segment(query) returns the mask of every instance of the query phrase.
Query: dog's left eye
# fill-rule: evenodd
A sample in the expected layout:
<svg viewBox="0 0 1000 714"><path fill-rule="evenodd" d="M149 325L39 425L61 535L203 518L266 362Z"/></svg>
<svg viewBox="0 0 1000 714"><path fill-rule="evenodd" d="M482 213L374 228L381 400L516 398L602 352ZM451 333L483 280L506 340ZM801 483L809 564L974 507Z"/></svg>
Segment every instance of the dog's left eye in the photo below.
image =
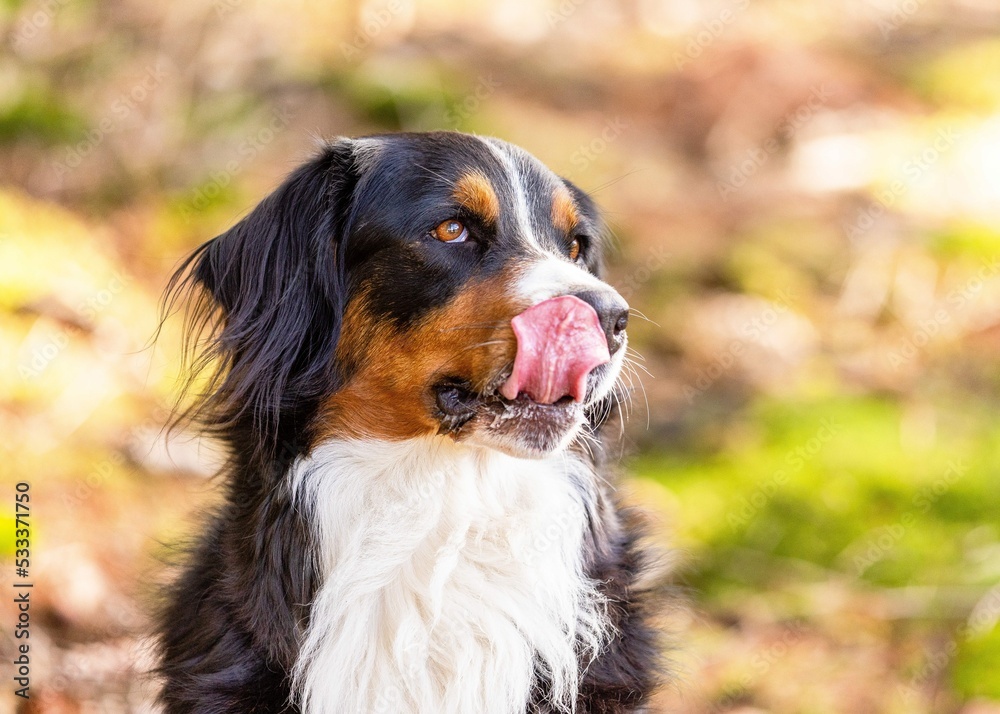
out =
<svg viewBox="0 0 1000 714"><path fill-rule="evenodd" d="M432 230L431 235L438 240L447 243L457 243L466 241L468 238L468 231L464 224L452 218L441 223Z"/></svg>
<svg viewBox="0 0 1000 714"><path fill-rule="evenodd" d="M572 239L568 247L568 253L571 261L576 262L580 260L586 247L586 238L582 236L579 236Z"/></svg>

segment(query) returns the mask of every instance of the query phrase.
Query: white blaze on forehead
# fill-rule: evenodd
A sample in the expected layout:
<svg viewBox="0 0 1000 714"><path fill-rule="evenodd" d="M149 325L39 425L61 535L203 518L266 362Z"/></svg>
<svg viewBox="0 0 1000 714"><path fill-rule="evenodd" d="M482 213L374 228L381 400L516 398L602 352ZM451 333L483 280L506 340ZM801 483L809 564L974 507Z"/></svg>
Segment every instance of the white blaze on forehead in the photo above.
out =
<svg viewBox="0 0 1000 714"><path fill-rule="evenodd" d="M514 286L514 294L515 298L528 304L533 305L549 298L585 290L614 291L609 285L578 265L570 262L564 258L549 255L542 258L528 262L522 270Z"/></svg>
<svg viewBox="0 0 1000 714"><path fill-rule="evenodd" d="M488 148L501 164L510 180L513 195L515 212L514 219L520 234L532 247L541 249L541 245L537 238L536 232L537 228L533 223L522 168L530 157L527 153L511 145L494 138L484 137L478 137Z"/></svg>

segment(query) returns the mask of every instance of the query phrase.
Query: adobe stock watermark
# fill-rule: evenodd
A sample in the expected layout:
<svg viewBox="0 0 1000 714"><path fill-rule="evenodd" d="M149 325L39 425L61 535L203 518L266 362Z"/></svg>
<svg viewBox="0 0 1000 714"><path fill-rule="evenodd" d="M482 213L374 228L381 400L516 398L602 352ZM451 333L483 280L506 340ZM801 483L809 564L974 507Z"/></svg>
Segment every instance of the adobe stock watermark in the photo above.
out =
<svg viewBox="0 0 1000 714"><path fill-rule="evenodd" d="M975 640L987 634L995 628L1000 617L1000 585L996 585L984 594L979 600L964 623L957 628L955 633L946 646L926 659L908 683L897 685L897 692L908 704L919 697L919 688L933 683L948 666L958 653L962 642Z"/></svg>
<svg viewBox="0 0 1000 714"><path fill-rule="evenodd" d="M18 22L10 40L12 46L16 48L38 36L40 32L52 22L56 14L65 6L69 4L69 0L43 0L40 6Z"/></svg>
<svg viewBox="0 0 1000 714"><path fill-rule="evenodd" d="M766 647L754 653L750 663L754 673L745 673L726 694L714 702L709 712L713 714L719 714L732 711L734 707L740 704L749 694L754 682L765 676L775 664L787 656L793 646L802 639L806 630L805 624L797 620L791 622L784 630L781 636Z"/></svg>
<svg viewBox="0 0 1000 714"><path fill-rule="evenodd" d="M891 366L897 370L918 356L966 306L973 302L982 291L988 279L1000 273L1000 257L996 257L983 264L977 272L960 287L950 291L945 298L943 304L935 309L928 317L920 321L916 329L898 344L896 348L889 352L887 357Z"/></svg>
<svg viewBox="0 0 1000 714"><path fill-rule="evenodd" d="M656 273L668 263L673 254L662 247L656 246L647 252L641 265L627 274L624 278L616 283L619 293L627 302L631 302L641 288L649 282Z"/></svg>
<svg viewBox="0 0 1000 714"><path fill-rule="evenodd" d="M938 130L930 144L904 161L900 168L900 177L891 181L888 186L877 192L874 199L865 207L859 211L855 219L846 229L847 236L850 242L856 245L875 224L877 218L893 207L907 192L910 186L918 181L946 153L952 148L961 137L960 133L952 127L945 127Z"/></svg>
<svg viewBox="0 0 1000 714"><path fill-rule="evenodd" d="M147 659L141 649L144 645L137 643L126 649L108 651L101 647L102 655L95 657L87 646L65 650L59 656L57 666L46 681L44 690L68 696L78 695L81 688L91 686L96 682L105 682L109 689L118 690L111 694L101 694L101 711L135 711L135 702L152 673L141 664ZM146 625L144 618L130 606L109 608L104 612L102 622L88 624L88 636L92 638L94 643L121 638L124 633L139 634ZM119 677L123 686L119 688L109 684Z"/></svg>
<svg viewBox="0 0 1000 714"><path fill-rule="evenodd" d="M581 523L587 523L587 513L582 503L574 501L568 508L552 517L541 532L537 533L528 548L523 555L524 562L529 565L534 565L538 557L554 546L558 547L564 539L565 535L579 529Z"/></svg>
<svg viewBox="0 0 1000 714"><path fill-rule="evenodd" d="M482 103L491 97L503 85L492 75L480 75L473 89L465 95L463 99L456 105L446 110L444 119L451 128L456 129L480 110Z"/></svg>
<svg viewBox="0 0 1000 714"><path fill-rule="evenodd" d="M459 470L453 465L435 469L415 481L401 484L400 490L394 493L385 509L394 521L397 513L401 517L426 508L427 503L439 502L443 494L447 493L450 486L460 479Z"/></svg>
<svg viewBox="0 0 1000 714"><path fill-rule="evenodd" d="M77 328L67 327L61 327L55 330L47 332L44 340L31 346L29 351L22 346L22 356L18 365L18 372L22 382L37 379L62 352L68 345L72 335L77 332Z"/></svg>
<svg viewBox="0 0 1000 714"><path fill-rule="evenodd" d="M941 498L959 479L967 473L969 465L963 458L949 462L946 472L931 484L919 490L913 498L909 509L894 523L875 529L866 539L852 559L853 568L856 576L860 577L870 568L884 558L893 550L909 529L916 525L918 514L926 514L937 500Z"/></svg>
<svg viewBox="0 0 1000 714"><path fill-rule="evenodd" d="M680 70L701 57L705 50L724 34L727 30L750 5L750 0L736 0L731 7L724 8L713 18L704 22L697 32L693 34L684 47L683 52L674 51L673 58L676 69Z"/></svg>
<svg viewBox="0 0 1000 714"><path fill-rule="evenodd" d="M724 350L716 354L708 365L698 369L693 381L685 383L682 391L688 403L692 404L697 397L705 392L726 373L735 366L747 348L748 344L757 343L783 315L789 312L792 295L781 289L776 300L771 302L764 310L742 326L741 335L730 341Z"/></svg>
<svg viewBox="0 0 1000 714"><path fill-rule="evenodd" d="M466 634L473 629L470 624L476 620L465 608L458 606L452 608L432 622L430 630L412 626L399 632L393 648L400 656L396 663L407 662L400 672L400 683L409 691L420 690L419 682L426 672L426 663L432 658L433 652L458 652L462 650ZM400 685L392 684L379 691L376 695L372 710L374 714L396 714L407 709L404 690Z"/></svg>
<svg viewBox="0 0 1000 714"><path fill-rule="evenodd" d="M546 20L550 28L555 28L570 18L582 6L589 0L561 0L557 7L553 10L551 9L546 12Z"/></svg>
<svg viewBox="0 0 1000 714"><path fill-rule="evenodd" d="M717 181L716 186L723 201L727 201L729 196L745 186L749 180L753 176L781 149L783 140L788 141L804 126L812 120L828 102L832 95L826 83L811 88L808 99L793 110L784 115L777 127L776 136L772 136L759 146L746 150L744 159L728 168L726 181Z"/></svg>
<svg viewBox="0 0 1000 714"><path fill-rule="evenodd" d="M364 8L355 34L350 38L350 42L339 42L339 49L344 59L348 61L353 61L359 58L375 39L392 23L395 18L407 8L407 3L402 0L388 0L385 4L376 8Z"/></svg>
<svg viewBox="0 0 1000 714"><path fill-rule="evenodd" d="M64 158L60 161L53 161L52 167L56 177L61 178L80 166L105 140L108 136L119 130L123 121L134 111L149 99L168 74L166 64L162 62L146 66L144 76L130 88L118 96L112 103L109 110L85 134L83 139L65 148Z"/></svg>
<svg viewBox="0 0 1000 714"><path fill-rule="evenodd" d="M893 5L891 12L885 14L881 14L876 23L883 40L886 40L901 27L910 21L926 4L926 0L901 0Z"/></svg>
<svg viewBox="0 0 1000 714"><path fill-rule="evenodd" d="M790 477L803 469L807 463L817 456L829 442L842 431L843 426L832 419L824 419L813 435L802 444L787 452L784 459L784 467L777 469L764 481L758 484L750 496L740 496L738 504L727 513L727 522L734 533L747 525L771 500L788 482Z"/></svg>
<svg viewBox="0 0 1000 714"><path fill-rule="evenodd" d="M223 169L210 171L207 182L191 190L181 204L180 215L187 220L195 213L208 207L214 199L220 196L225 188L252 162L285 130L291 121L292 115L286 108L279 108L273 112L267 124L243 139L237 147L237 157L227 162Z"/></svg>
<svg viewBox="0 0 1000 714"><path fill-rule="evenodd" d="M216 13L217 18L221 19L233 12L243 4L244 0L216 0L213 6Z"/></svg>
<svg viewBox="0 0 1000 714"><path fill-rule="evenodd" d="M964 633L967 637L974 638L987 634L995 628L1000 620L1000 583L985 594L977 603L966 620Z"/></svg>
<svg viewBox="0 0 1000 714"><path fill-rule="evenodd" d="M104 486L115 471L127 465L128 461L125 455L119 451L114 451L108 456L92 464L83 476L77 479L76 483L69 489L62 489L61 494L64 505L70 508L78 507ZM129 441L135 439L136 435L143 432L162 429L171 417L171 410L158 403L150 414L139 424L132 427L129 433Z"/></svg>
<svg viewBox="0 0 1000 714"><path fill-rule="evenodd" d="M630 123L619 116L616 116L606 122L599 135L587 143L579 146L570 157L571 163L580 171L586 171L595 160L603 153L629 129Z"/></svg>
<svg viewBox="0 0 1000 714"><path fill-rule="evenodd" d="M68 345L72 336L79 330L69 326L62 326L46 333L46 339L39 343L32 342L30 334L22 349L22 355L18 365L18 372L23 382L38 378L63 351ZM104 287L81 301L76 307L76 313L91 324L104 311L132 280L131 276L116 272Z"/></svg>

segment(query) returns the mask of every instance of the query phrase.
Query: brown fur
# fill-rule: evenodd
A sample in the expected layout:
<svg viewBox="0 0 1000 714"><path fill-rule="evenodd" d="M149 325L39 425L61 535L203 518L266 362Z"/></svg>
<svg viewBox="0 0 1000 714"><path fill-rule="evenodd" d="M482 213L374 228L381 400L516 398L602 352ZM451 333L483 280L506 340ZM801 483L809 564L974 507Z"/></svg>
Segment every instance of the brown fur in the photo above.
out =
<svg viewBox="0 0 1000 714"><path fill-rule="evenodd" d="M454 199L469 210L478 214L486 221L494 224L499 220L500 206L497 195L490 181L478 169L465 174L456 182L453 194Z"/></svg>
<svg viewBox="0 0 1000 714"><path fill-rule="evenodd" d="M326 403L318 438L353 436L399 440L436 433L439 427L432 386L443 378L455 376L468 380L475 389L483 389L514 356L517 344L509 322L523 306L515 305L507 293L512 276L506 272L484 281L472 281L445 306L429 314L415 326L402 332L389 323L370 316L364 291L349 303L346 311L337 358L350 372L349 382Z"/></svg>
<svg viewBox="0 0 1000 714"><path fill-rule="evenodd" d="M555 191L551 211L552 221L557 228L567 234L578 224L579 220L578 210L572 197L566 187L559 185Z"/></svg>

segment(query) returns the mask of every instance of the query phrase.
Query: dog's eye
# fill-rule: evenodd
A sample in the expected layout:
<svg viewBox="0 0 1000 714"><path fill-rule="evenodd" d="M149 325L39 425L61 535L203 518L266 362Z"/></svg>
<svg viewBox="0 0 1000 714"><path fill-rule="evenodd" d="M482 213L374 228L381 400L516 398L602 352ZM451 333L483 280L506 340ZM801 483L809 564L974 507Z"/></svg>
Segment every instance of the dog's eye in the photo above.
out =
<svg viewBox="0 0 1000 714"><path fill-rule="evenodd" d="M441 223L431 231L431 235L438 240L448 243L454 243L463 242L468 239L468 229L460 222L452 218Z"/></svg>
<svg viewBox="0 0 1000 714"><path fill-rule="evenodd" d="M580 260L586 246L586 238L581 236L573 238L568 247L569 256L570 260L576 262Z"/></svg>

